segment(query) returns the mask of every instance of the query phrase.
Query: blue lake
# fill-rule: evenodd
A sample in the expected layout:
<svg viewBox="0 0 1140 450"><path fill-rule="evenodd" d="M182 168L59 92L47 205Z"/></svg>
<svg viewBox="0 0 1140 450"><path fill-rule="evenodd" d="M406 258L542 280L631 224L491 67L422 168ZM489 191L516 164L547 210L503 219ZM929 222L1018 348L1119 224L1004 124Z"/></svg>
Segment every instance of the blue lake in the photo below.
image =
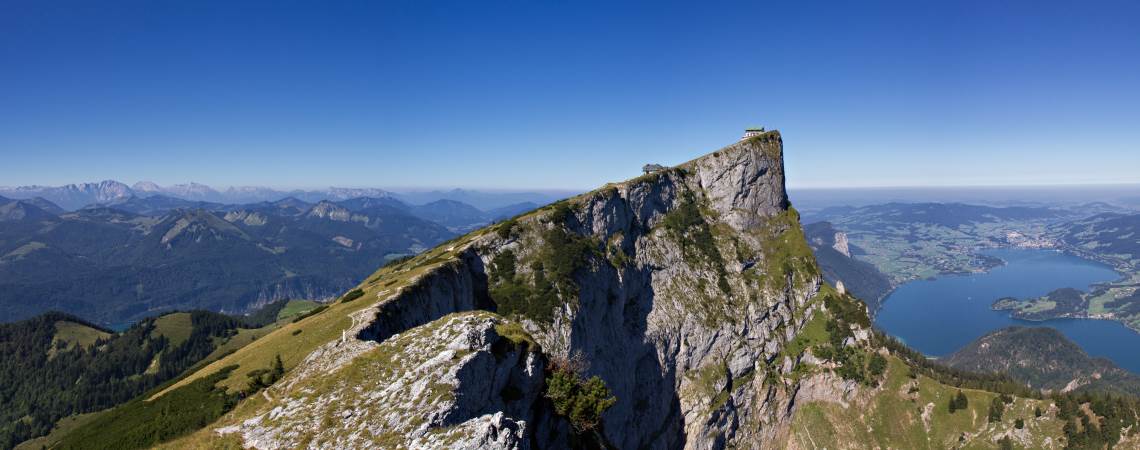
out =
<svg viewBox="0 0 1140 450"><path fill-rule="evenodd" d="M1119 279L1119 275L1105 265L1050 250L1025 250L1001 249L986 252L1008 263L987 273L943 276L937 279L916 281L904 284L887 297L874 322L878 327L927 355L943 356L953 352L982 335L996 329L1015 325L1052 327L1062 332L1091 355L1109 358L1124 368L1140 374L1140 335L1115 321L1082 319L1059 319L1040 322L1023 321L1009 317L1008 311L992 311L990 306L994 300L1003 297L1030 298L1044 295L1055 289L1069 287L1087 291L1091 284Z"/></svg>

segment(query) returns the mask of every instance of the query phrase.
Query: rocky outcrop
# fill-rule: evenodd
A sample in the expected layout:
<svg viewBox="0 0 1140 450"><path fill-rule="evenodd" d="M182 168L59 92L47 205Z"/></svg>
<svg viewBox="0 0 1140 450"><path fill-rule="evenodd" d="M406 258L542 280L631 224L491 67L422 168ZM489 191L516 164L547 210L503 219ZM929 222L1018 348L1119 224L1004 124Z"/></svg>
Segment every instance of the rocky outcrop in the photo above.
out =
<svg viewBox="0 0 1140 450"><path fill-rule="evenodd" d="M835 234L833 248L838 252L844 256L850 258L851 256L849 248L849 244L848 239L846 233L837 231Z"/></svg>
<svg viewBox="0 0 1140 450"><path fill-rule="evenodd" d="M375 282L411 280L377 292L378 303L356 315L347 342L330 343L318 350L284 383L282 388L303 398L280 402L239 427L247 445L262 448L296 445L288 438L291 429L273 422L316 423L315 414L332 414L334 426L350 436L323 442L358 447L385 442L376 433L398 433L407 446L514 447L564 447L566 434L539 399L542 383L538 356L489 359L497 336L491 333L498 316L484 312L454 316L457 311L492 310L518 321L550 359L585 361L582 376L599 376L618 401L601 416L600 440L618 448L762 448L785 431L798 397L810 398L836 383L790 376L802 357L784 351L823 304L815 299L822 280L785 193L780 134L770 131L682 165L594 191L447 244L380 274ZM526 302L550 301L550 311L516 310L493 292L514 282L517 289L538 289L543 283L557 295L532 294ZM312 386L377 369L382 382L317 389ZM349 397L366 397L390 413L329 410ZM395 375L371 362L389 352L398 352L409 362ZM432 401L424 401L423 389L407 388L413 378L446 385ZM507 385L522 392L516 404L503 404L497 395ZM546 280L570 264L569 280ZM429 350L442 346L453 352L432 357Z"/></svg>
<svg viewBox="0 0 1140 450"><path fill-rule="evenodd" d="M366 327L357 334L360 339L382 341L397 333L433 321L451 313L491 307L487 295L486 277L483 267L483 262L471 249L461 252L459 256L427 272L413 282L392 299L379 304L375 315Z"/></svg>
<svg viewBox="0 0 1140 450"><path fill-rule="evenodd" d="M782 212L788 208L789 204L785 188L782 154L782 140L779 133L773 132L754 137L692 162L703 189L714 209L720 214L721 220L740 231L761 224L762 219Z"/></svg>
<svg viewBox="0 0 1140 450"><path fill-rule="evenodd" d="M269 219L266 215L255 211L240 210L238 211L228 211L223 217L224 220L233 223L240 222L248 226L263 226L268 223Z"/></svg>
<svg viewBox="0 0 1140 450"><path fill-rule="evenodd" d="M306 214L307 217L325 219L341 222L350 222L348 221L367 223L369 219L366 215L354 214L348 209L344 207L328 201L321 201L310 209Z"/></svg>
<svg viewBox="0 0 1140 450"><path fill-rule="evenodd" d="M257 448L285 448L314 447L353 448L376 447L495 449L529 448L529 434L534 422L532 408L542 391L542 355L495 332L503 320L489 313L473 312L448 317L399 335L369 349L340 370L320 375L302 372L266 393L276 406L237 425L217 430L221 434L240 433L245 445Z"/></svg>

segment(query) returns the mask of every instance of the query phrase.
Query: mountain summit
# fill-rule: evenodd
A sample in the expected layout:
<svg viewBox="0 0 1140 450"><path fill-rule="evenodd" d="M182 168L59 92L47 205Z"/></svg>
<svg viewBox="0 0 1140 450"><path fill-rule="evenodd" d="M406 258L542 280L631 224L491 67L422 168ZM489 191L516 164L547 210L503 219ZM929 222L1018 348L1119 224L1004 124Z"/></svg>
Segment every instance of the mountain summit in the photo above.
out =
<svg viewBox="0 0 1140 450"><path fill-rule="evenodd" d="M514 447L537 441L543 447L560 447L572 440L604 443L622 448L708 446L718 442L771 441L786 430L796 391L782 388L801 355L784 351L823 305L820 276L785 192L780 133L766 132L682 165L586 193L470 234L397 265L384 268L362 287L368 299L340 305L295 326L303 330L331 317L352 317L351 328L286 360L296 365L290 376L270 390L270 401L220 429L227 436L239 436L245 445L261 448L291 447L319 441L352 448L381 442L412 447L462 443L459 447ZM549 374L561 374L570 391L593 390L595 401L551 398ZM330 414L338 418L333 426L314 426ZM837 382L827 376L795 383ZM285 339L291 329L270 336Z"/></svg>
<svg viewBox="0 0 1140 450"><path fill-rule="evenodd" d="M898 344L873 335L865 305L825 284L785 193L781 134L768 130L694 160L576 196L466 234L416 256L387 265L335 301L206 366L149 398L158 405L190 398L231 399L237 406L208 399L178 407L206 428L163 444L170 448L495 448L499 449L628 448L989 448L1013 436L1022 447L1037 448L1056 441L1061 424L1052 412L1026 424L1012 412L1003 419L998 407L1021 413L1049 407L1043 400L1001 396L980 389L1012 386L1000 377L950 372ZM129 424L103 418L80 427L64 439L115 447L131 441L149 445L168 439L151 437L166 424L157 406L152 413L137 409ZM982 429L970 419L988 414L992 417ZM973 388L967 395L944 383Z"/></svg>

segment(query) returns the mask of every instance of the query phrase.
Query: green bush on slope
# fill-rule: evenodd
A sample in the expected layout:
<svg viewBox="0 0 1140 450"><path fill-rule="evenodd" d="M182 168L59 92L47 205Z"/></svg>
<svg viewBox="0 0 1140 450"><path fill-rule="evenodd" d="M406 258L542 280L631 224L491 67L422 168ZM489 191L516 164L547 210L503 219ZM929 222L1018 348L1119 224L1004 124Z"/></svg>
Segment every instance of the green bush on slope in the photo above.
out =
<svg viewBox="0 0 1140 450"><path fill-rule="evenodd" d="M358 288L350 291L345 294L342 298L342 303L346 303L360 298L364 296L364 291Z"/></svg>
<svg viewBox="0 0 1140 450"><path fill-rule="evenodd" d="M509 249L501 252L493 259L488 272L490 285L489 294L497 306L497 312L505 316L520 315L546 324L553 320L553 312L562 303L562 299L574 299L579 291L574 278L574 273L588 266L590 258L599 256L598 246L593 240L567 231L557 226L542 233L543 243L536 253L536 259L529 265L532 281L518 272L518 259L515 253Z"/></svg>
<svg viewBox="0 0 1140 450"><path fill-rule="evenodd" d="M949 400L948 407L948 411L952 414L959 410L964 410L968 408L968 399L962 391L958 390L956 395Z"/></svg>
<svg viewBox="0 0 1140 450"><path fill-rule="evenodd" d="M567 418L578 433L595 429L600 422L601 415L617 401L611 394L604 382L597 375L584 380L574 371L563 368L554 368L546 380L546 396L553 404L556 413Z"/></svg>
<svg viewBox="0 0 1140 450"><path fill-rule="evenodd" d="M730 289L726 277L727 273L724 260L719 250L709 225L701 214L700 207L693 193L686 191L682 196L680 204L663 218L662 225L681 243L682 251L689 257L704 261L712 266L716 270L718 277L717 283L720 290L725 293L729 293ZM695 256L689 253L696 252Z"/></svg>

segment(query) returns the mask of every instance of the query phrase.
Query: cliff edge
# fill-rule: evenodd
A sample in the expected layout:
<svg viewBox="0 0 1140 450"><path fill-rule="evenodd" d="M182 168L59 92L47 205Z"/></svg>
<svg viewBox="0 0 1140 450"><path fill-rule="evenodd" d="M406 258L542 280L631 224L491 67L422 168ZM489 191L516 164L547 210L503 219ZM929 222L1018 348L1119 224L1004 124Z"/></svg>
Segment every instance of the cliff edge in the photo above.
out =
<svg viewBox="0 0 1140 450"><path fill-rule="evenodd" d="M785 190L781 136L773 131L746 139L686 163L567 199L460 237L406 261L384 267L362 285L364 298L332 305L327 311L269 335L293 354L304 352L283 380L212 426L212 439L235 440L248 447L563 448L568 447L667 448L764 447L785 435L797 401L838 393L839 402L855 383L808 367L821 364L798 337L810 322L821 328L830 289L821 289L822 279ZM214 365L241 364L256 367L262 357L238 353ZM867 331L852 323L845 346L867 340ZM323 342L301 342L313 327L334 338ZM569 372L569 399L558 390ZM297 345L285 345L293 332Z"/></svg>

